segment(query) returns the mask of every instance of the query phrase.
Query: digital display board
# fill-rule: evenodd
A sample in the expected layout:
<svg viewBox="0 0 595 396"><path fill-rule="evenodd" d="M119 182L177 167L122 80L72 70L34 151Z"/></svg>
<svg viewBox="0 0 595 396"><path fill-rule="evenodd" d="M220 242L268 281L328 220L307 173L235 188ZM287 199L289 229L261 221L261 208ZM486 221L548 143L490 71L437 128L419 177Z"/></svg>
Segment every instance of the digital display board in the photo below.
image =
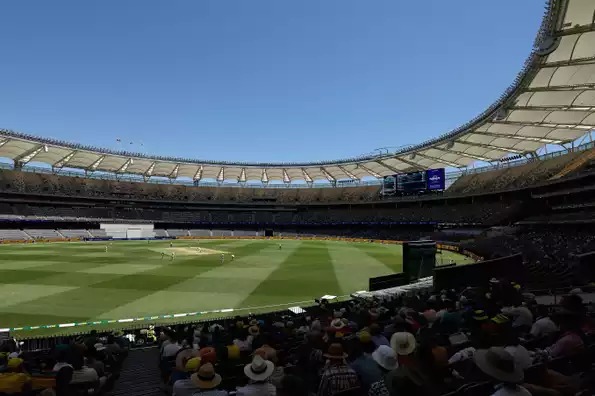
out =
<svg viewBox="0 0 595 396"><path fill-rule="evenodd" d="M445 189L445 169L443 168L422 171L386 176L383 178L382 195L387 196L392 196L402 194L422 193L432 191L441 191Z"/></svg>
<svg viewBox="0 0 595 396"><path fill-rule="evenodd" d="M431 169L426 171L427 188L429 191L444 190L445 188L445 168L440 168L438 169Z"/></svg>

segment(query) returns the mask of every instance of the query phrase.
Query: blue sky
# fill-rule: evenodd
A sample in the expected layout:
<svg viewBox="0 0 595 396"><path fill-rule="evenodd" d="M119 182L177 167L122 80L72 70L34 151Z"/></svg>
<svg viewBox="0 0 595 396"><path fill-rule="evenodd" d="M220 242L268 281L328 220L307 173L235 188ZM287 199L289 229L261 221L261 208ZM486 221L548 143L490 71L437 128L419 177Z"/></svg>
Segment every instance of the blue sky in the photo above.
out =
<svg viewBox="0 0 595 396"><path fill-rule="evenodd" d="M417 143L455 128L481 112L509 86L529 53L543 13L544 1L501 0L497 3L473 0L446 1L344 0L163 0L42 1L0 1L2 20L0 76L0 127L43 136L112 148L126 148L146 153L216 160L261 161L296 161L336 159L368 153L377 148Z"/></svg>

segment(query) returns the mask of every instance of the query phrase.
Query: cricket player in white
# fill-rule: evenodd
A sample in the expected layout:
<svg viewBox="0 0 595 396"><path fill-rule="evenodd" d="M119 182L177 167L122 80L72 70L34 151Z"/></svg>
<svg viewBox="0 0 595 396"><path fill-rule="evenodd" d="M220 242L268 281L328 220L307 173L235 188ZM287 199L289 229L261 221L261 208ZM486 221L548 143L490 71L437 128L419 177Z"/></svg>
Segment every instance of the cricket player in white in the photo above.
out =
<svg viewBox="0 0 595 396"><path fill-rule="evenodd" d="M175 252L172 252L171 254L170 261L173 261L175 258Z"/></svg>
<svg viewBox="0 0 595 396"><path fill-rule="evenodd" d="M223 254L221 254L220 257L220 262L223 263L224 263L225 259L225 255Z"/></svg>
<svg viewBox="0 0 595 396"><path fill-rule="evenodd" d="M235 257L235 255L233 254L231 254L231 261L234 261Z"/></svg>

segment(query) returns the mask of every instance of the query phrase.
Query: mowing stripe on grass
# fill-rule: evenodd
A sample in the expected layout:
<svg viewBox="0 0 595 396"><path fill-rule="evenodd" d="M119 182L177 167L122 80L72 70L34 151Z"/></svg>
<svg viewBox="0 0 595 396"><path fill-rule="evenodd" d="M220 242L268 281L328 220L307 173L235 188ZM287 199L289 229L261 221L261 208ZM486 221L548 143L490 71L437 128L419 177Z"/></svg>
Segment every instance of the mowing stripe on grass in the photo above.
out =
<svg viewBox="0 0 595 396"><path fill-rule="evenodd" d="M198 275L132 301L126 302L115 308L103 312L96 317L106 319L155 314L165 314L175 312L192 312L216 309L235 308L284 260L285 256L290 254L290 249L284 254L273 254L275 248L266 241L253 241L236 250L243 252L235 261L228 261L222 265L210 269Z"/></svg>
<svg viewBox="0 0 595 396"><path fill-rule="evenodd" d="M362 250L354 247L354 244L344 244L330 243L328 249L335 274L344 295L348 294L361 290L368 290L369 282L369 278L379 276L393 274L394 270L375 258L366 253Z"/></svg>
<svg viewBox="0 0 595 396"><path fill-rule="evenodd" d="M284 303L306 300L312 300L324 294L338 294L342 291L335 276L326 242L309 242L301 245L279 265L277 269L273 272L241 303L242 308L269 304L273 302ZM285 250L285 243L282 248Z"/></svg>
<svg viewBox="0 0 595 396"><path fill-rule="evenodd" d="M402 272L402 246L400 245L387 244L387 245L368 243L355 243L351 245L357 249L376 260L377 261L382 263L396 273Z"/></svg>

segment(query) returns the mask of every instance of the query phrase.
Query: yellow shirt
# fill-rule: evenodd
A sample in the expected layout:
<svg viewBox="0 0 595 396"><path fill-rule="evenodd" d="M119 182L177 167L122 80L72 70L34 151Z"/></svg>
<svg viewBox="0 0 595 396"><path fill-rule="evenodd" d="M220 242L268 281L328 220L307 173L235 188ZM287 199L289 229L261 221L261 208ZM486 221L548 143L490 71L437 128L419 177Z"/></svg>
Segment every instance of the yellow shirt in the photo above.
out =
<svg viewBox="0 0 595 396"><path fill-rule="evenodd" d="M0 373L0 391L9 394L22 392L24 386L32 380L29 375L22 373Z"/></svg>

